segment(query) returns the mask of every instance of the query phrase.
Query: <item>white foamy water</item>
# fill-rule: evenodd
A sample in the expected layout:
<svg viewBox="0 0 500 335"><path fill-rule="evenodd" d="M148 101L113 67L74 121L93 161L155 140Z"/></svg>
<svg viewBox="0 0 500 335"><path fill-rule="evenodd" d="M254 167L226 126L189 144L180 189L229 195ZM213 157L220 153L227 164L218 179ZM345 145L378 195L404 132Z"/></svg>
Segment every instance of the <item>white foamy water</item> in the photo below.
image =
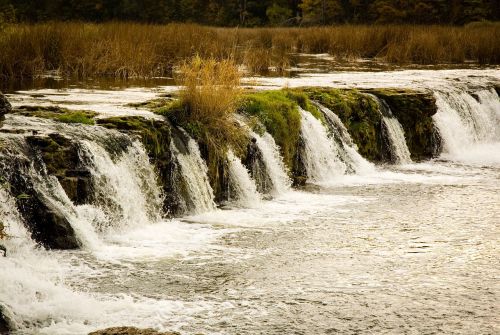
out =
<svg viewBox="0 0 500 335"><path fill-rule="evenodd" d="M438 108L438 113L432 116L444 141L444 151L443 156L448 159L472 163L484 164L498 163L500 159L498 152L500 152L500 100L495 90L480 90L475 92L477 99L463 89L451 89L435 91L436 101Z"/></svg>
<svg viewBox="0 0 500 335"><path fill-rule="evenodd" d="M82 141L82 148L91 161L88 167L92 175L94 196L96 200L94 205L101 209L105 216L104 220L99 222L100 218L96 218L96 230L107 232L145 226L153 222L157 222L161 216L162 196L155 173L142 144L135 142L122 154L114 160L106 150L95 142L87 141Z"/></svg>
<svg viewBox="0 0 500 335"><path fill-rule="evenodd" d="M201 157L199 147L195 140L189 137L187 148L189 152L187 153L182 153L176 148L174 143L171 143L171 150L176 153L176 158L179 163L182 174L186 184L188 193L190 200L193 204L192 213L200 213L214 210L216 209L216 205L214 201L214 194L209 182L207 173L208 169L205 162Z"/></svg>
<svg viewBox="0 0 500 335"><path fill-rule="evenodd" d="M261 196L258 192L254 181L251 177L246 167L242 164L240 159L234 155L233 150L228 150L227 157L229 164L229 202L232 204L237 206L250 207L258 206L261 200Z"/></svg>
<svg viewBox="0 0 500 335"><path fill-rule="evenodd" d="M318 183L325 182L344 174L346 170L345 164L338 158L338 147L334 140L329 137L326 129L319 120L315 118L312 114L304 110L300 110L302 118L301 127L301 132L304 143L304 162L308 177L308 182Z"/></svg>
<svg viewBox="0 0 500 335"><path fill-rule="evenodd" d="M278 147L275 142L273 137L269 133L265 132L261 137L252 131L251 136L256 139L256 143L262 154L262 158L266 168L267 173L272 183L272 192L275 197L286 192L290 189L292 183L288 175L288 171L284 163Z"/></svg>
<svg viewBox="0 0 500 335"><path fill-rule="evenodd" d="M368 173L374 170L374 165L366 160L358 153L356 144L353 141L348 131L338 116L326 107L318 103L315 103L323 114L331 129L335 140L341 142L341 146L339 148L340 159L345 163L348 168L348 172L359 174Z"/></svg>

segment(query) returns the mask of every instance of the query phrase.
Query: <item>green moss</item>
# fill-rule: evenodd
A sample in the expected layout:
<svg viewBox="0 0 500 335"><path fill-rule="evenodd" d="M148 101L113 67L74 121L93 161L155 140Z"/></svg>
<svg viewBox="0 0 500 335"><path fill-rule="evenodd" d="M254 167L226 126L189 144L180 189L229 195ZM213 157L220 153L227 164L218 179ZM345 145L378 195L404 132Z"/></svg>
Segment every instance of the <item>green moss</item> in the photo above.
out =
<svg viewBox="0 0 500 335"><path fill-rule="evenodd" d="M354 89L307 88L303 89L310 99L317 101L337 114L348 130L361 155L372 161L380 161L382 158L380 126L381 124L381 117L377 103L374 99Z"/></svg>
<svg viewBox="0 0 500 335"><path fill-rule="evenodd" d="M268 132L273 136L277 144L280 148L286 165L292 170L296 154L296 150L299 140L300 134L301 116L298 109L298 104L295 98L290 98L288 91L269 91L247 94L243 100L241 111L247 115L256 117L265 127Z"/></svg>
<svg viewBox="0 0 500 335"><path fill-rule="evenodd" d="M66 123L77 123L90 125L94 125L95 123L94 117L98 114L92 111L75 110L71 110L64 108L56 106L22 106L13 111L15 113L27 116L37 117L51 119L61 122Z"/></svg>
<svg viewBox="0 0 500 335"><path fill-rule="evenodd" d="M168 104L172 101L172 98L156 98L158 99L147 100L149 101L135 103L131 103L127 104L127 106L137 108L144 108L148 109L153 110L160 108Z"/></svg>

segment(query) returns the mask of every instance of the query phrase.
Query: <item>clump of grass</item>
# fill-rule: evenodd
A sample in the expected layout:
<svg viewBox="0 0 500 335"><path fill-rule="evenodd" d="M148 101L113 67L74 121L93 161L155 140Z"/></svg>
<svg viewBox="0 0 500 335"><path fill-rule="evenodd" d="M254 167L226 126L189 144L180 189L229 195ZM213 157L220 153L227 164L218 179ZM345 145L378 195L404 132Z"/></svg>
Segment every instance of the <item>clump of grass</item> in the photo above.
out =
<svg viewBox="0 0 500 335"><path fill-rule="evenodd" d="M240 83L240 74L236 65L232 59L218 61L214 58L205 59L196 56L181 64L175 79L182 87L179 93L179 100L170 102L164 107L158 108L156 112L166 116L175 124L181 126L193 137L198 140L208 164L209 174L214 185L218 185L218 170L220 166L226 159L226 153L229 148L233 149L238 156L243 156L246 145L246 135L244 129L239 125L234 116L237 108L241 92Z"/></svg>
<svg viewBox="0 0 500 335"><path fill-rule="evenodd" d="M90 125L94 125L95 123L94 117L98 114L92 111L76 111L70 110L56 106L21 106L14 110L14 112L22 115L36 117L51 119L61 122L66 123L76 123Z"/></svg>

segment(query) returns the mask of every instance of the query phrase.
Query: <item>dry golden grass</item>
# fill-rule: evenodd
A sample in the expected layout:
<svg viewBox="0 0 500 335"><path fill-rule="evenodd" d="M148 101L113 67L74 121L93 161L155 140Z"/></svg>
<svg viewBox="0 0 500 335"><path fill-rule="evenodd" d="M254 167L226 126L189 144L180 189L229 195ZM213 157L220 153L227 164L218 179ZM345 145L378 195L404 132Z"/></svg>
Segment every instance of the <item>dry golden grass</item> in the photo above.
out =
<svg viewBox="0 0 500 335"><path fill-rule="evenodd" d="M223 59L232 58L238 64L246 65L250 71L257 72L265 71L271 67L282 70L291 64L290 53L328 53L339 60L351 60L359 58L375 58L392 63L403 64L407 63L426 64L474 62L482 64L500 64L500 24L479 24L462 27L393 25L377 26L348 25L327 27L291 28L257 28L251 29L206 27L190 24L151 25L131 23L114 23L94 24L88 23L57 22L31 25L23 24L6 26L0 33L0 77L35 77L50 71L56 71L62 75L86 77L90 76L137 77L169 76L177 64L196 55L206 58Z"/></svg>

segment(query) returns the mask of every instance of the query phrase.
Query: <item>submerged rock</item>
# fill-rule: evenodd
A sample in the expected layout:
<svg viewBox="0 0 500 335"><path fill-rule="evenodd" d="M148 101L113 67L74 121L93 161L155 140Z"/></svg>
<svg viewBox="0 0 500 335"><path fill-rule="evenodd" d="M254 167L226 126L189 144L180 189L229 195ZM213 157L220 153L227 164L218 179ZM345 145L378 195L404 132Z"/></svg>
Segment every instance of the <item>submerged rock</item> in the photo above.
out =
<svg viewBox="0 0 500 335"><path fill-rule="evenodd" d="M141 329L133 327L113 327L102 330L96 331L89 334L90 335L181 335L176 332L160 332L150 328L148 329Z"/></svg>

